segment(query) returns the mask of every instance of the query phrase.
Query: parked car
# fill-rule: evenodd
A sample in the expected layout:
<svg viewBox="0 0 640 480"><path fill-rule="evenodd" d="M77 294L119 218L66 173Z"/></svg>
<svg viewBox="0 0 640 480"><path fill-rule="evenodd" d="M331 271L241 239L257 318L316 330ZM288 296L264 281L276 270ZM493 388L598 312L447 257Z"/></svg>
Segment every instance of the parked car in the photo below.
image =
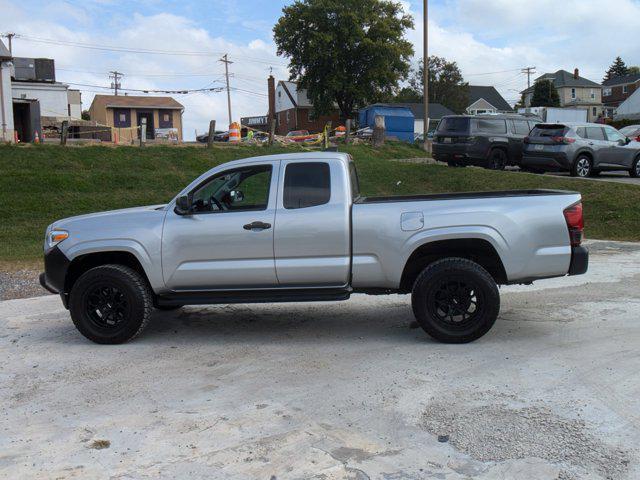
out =
<svg viewBox="0 0 640 480"><path fill-rule="evenodd" d="M413 312L423 329L437 340L454 343L471 342L488 332L498 316L500 299L497 284L528 284L537 279L586 273L589 253L581 244L583 226L581 196L573 192L542 190L376 197L360 196L355 162L345 153L313 152L247 158L214 167L187 186L170 203L60 219L47 228L45 242L45 271L40 277L41 285L60 296L79 332L96 343L122 343L136 336L150 319L152 308L173 309L189 304L227 304L234 303L347 300L352 293L382 294L411 293Z"/></svg>
<svg viewBox="0 0 640 480"><path fill-rule="evenodd" d="M292 131L287 134L284 141L291 142L300 143L316 141L318 138L318 134L311 134L306 130L295 130L297 131Z"/></svg>
<svg viewBox="0 0 640 480"><path fill-rule="evenodd" d="M631 139L633 141L640 142L640 125L631 125L620 129L620 133Z"/></svg>
<svg viewBox="0 0 640 480"><path fill-rule="evenodd" d="M228 141L228 132L222 131L215 131L214 136L214 141ZM202 143L208 143L208 139L209 135L210 134L207 133L196 136L196 141ZM225 138L226 135L226 140Z"/></svg>
<svg viewBox="0 0 640 480"><path fill-rule="evenodd" d="M433 147L433 158L438 161L446 162L450 166L459 166L476 165L491 169L503 169L508 165L519 165L522 158L523 141L535 124L541 121L540 118L513 114L505 115L481 115L477 116L465 115L443 117L434 136Z"/></svg>
<svg viewBox="0 0 640 480"><path fill-rule="evenodd" d="M602 171L625 170L633 177L640 177L640 144L632 141L612 126L592 123L566 123L562 124L537 124L525 141L524 156L522 162L523 167L537 172L550 171L569 171L572 176L585 177L596 175Z"/></svg>

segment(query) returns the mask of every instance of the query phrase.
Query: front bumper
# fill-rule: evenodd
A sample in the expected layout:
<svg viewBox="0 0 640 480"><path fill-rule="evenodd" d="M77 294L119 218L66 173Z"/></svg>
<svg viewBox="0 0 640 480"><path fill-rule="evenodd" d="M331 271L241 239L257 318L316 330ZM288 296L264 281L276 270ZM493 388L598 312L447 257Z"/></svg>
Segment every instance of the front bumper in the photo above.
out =
<svg viewBox="0 0 640 480"><path fill-rule="evenodd" d="M572 276L576 275L580 275L586 273L588 269L589 257L589 252L585 247L579 246L577 247L572 247L572 252L570 265L568 275Z"/></svg>
<svg viewBox="0 0 640 480"><path fill-rule="evenodd" d="M61 295L65 308L67 305L68 292L65 291L65 282L70 263L71 263L64 253L56 246L45 252L44 259L45 271L39 276L39 280L42 287L52 293Z"/></svg>

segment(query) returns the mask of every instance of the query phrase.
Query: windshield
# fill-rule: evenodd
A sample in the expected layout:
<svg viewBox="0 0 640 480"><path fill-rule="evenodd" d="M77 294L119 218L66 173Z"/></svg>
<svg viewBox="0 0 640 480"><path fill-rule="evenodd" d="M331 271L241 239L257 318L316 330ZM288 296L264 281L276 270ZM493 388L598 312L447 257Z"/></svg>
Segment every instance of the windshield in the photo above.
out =
<svg viewBox="0 0 640 480"><path fill-rule="evenodd" d="M619 132L628 137L633 136L637 136L640 131L640 126L636 125L631 125L633 126L628 126L621 129Z"/></svg>

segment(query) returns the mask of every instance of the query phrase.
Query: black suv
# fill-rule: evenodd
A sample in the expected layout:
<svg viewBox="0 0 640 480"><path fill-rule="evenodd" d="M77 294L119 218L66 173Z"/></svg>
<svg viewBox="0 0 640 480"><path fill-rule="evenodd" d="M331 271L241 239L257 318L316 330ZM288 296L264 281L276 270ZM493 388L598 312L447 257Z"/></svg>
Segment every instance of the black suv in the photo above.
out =
<svg viewBox="0 0 640 480"><path fill-rule="evenodd" d="M438 161L446 162L450 166L457 166L476 165L492 169L503 169L508 165L520 165L523 148L523 140L535 125L541 121L538 117L525 116L514 114L504 114L500 115L481 115L477 116L465 115L443 117L434 136L433 147L433 158Z"/></svg>

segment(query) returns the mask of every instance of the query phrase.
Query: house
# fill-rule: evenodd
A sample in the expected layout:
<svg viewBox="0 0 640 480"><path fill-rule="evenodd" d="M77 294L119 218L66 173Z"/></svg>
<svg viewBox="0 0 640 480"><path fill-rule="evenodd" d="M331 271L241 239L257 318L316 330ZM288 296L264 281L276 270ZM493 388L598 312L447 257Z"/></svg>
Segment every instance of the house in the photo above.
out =
<svg viewBox="0 0 640 480"><path fill-rule="evenodd" d="M576 67L573 74L564 70L559 70L553 73L547 73L535 79L535 82L546 81L551 81L557 91L560 98L560 107L587 110L587 118L589 122L594 122L603 114L604 108L602 101L602 85L582 77L579 75L579 71ZM535 86L532 86L522 92L524 96L525 107L530 107Z"/></svg>
<svg viewBox="0 0 640 480"><path fill-rule="evenodd" d="M414 133L419 135L424 133L424 103L398 103L393 105L407 107L412 111L414 118ZM429 111L430 131L434 128L444 116L451 115L455 115L455 113L446 107L438 103L429 103Z"/></svg>
<svg viewBox="0 0 640 480"><path fill-rule="evenodd" d="M182 115L185 107L171 97L119 95L95 95L89 110L91 120L115 129L118 138L113 141L124 142L129 142L139 138L137 128L144 124L146 128L146 140L167 139L181 142L183 138L182 125Z"/></svg>
<svg viewBox="0 0 640 480"><path fill-rule="evenodd" d="M469 86L469 105L466 109L465 112L472 115L487 114L508 113L514 111L508 103L493 86Z"/></svg>
<svg viewBox="0 0 640 480"><path fill-rule="evenodd" d="M340 115L336 109L329 115L315 116L312 103L307 96L306 90L298 88L296 82L286 81L279 81L275 89L275 105L276 133L280 135L285 135L289 132L295 130L307 130L312 133L316 133L322 131L327 122L331 121L334 127L338 125L340 121ZM274 82L268 82L271 89Z"/></svg>
<svg viewBox="0 0 640 480"><path fill-rule="evenodd" d="M630 75L619 76L615 76L607 80L602 83L602 98L606 112L605 111L607 118L612 118L614 110L629 98L640 86L640 74L628 74Z"/></svg>
<svg viewBox="0 0 640 480"><path fill-rule="evenodd" d="M11 81L12 55L0 40L0 142L14 142L14 129L13 106L11 91Z"/></svg>
<svg viewBox="0 0 640 480"><path fill-rule="evenodd" d="M636 88L630 96L615 109L615 113L612 118L616 121L621 120L627 120L640 121L640 88Z"/></svg>

